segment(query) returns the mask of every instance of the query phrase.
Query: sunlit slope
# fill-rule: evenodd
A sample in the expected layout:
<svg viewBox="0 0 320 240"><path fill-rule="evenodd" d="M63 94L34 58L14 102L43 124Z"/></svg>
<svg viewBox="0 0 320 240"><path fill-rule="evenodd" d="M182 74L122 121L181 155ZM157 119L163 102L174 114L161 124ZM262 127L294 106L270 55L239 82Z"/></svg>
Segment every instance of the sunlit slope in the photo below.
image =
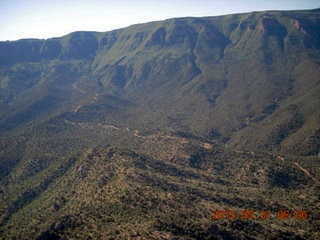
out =
<svg viewBox="0 0 320 240"><path fill-rule="evenodd" d="M319 239L319 195L320 81L320 27L319 10L308 11L264 12L201 18L181 18L136 25L104 33L90 32L75 32L63 37L44 40L30 39L0 43L0 239L63 239L67 238L82 239L126 238L165 239L264 239L267 234L270 238ZM305 221L292 219L288 222L274 218L267 221L227 220L212 222L211 213L213 208L243 210L270 210L274 214L280 210L308 210L309 218Z"/></svg>
<svg viewBox="0 0 320 240"><path fill-rule="evenodd" d="M141 130L154 131L165 128L171 131L189 132L198 135L228 141L233 145L254 149L274 148L301 154L317 154L318 145L312 139L318 139L319 115L319 47L319 13L316 11L252 13L209 18L182 18L137 25L105 33L77 32L64 37L45 40L24 40L0 43L1 80L0 97L1 119L0 126L2 130L10 132L29 124L36 125L60 114L75 112L80 116L73 117L89 121L114 121L123 126L133 126ZM118 107L111 107L107 99L114 98Z"/></svg>

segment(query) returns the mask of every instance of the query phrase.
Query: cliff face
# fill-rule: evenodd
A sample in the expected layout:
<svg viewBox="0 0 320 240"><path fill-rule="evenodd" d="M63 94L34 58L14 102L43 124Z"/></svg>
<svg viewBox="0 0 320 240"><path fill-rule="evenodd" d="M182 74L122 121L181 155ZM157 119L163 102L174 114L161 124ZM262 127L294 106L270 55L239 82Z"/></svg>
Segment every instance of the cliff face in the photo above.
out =
<svg viewBox="0 0 320 240"><path fill-rule="evenodd" d="M103 239L107 236L116 239L210 239L215 238L254 239L275 238L319 239L317 210L320 175L318 165L320 144L320 14L318 9L312 11L262 12L203 18L181 18L136 25L126 28L103 33L93 32L75 32L63 37L44 40L29 39L0 43L0 239L65 239ZM274 215L279 210L308 210L310 221L297 221L293 224L273 218L267 221L237 219L229 222L212 222L211 209L235 209L240 215L242 210L271 210Z"/></svg>
<svg viewBox="0 0 320 240"><path fill-rule="evenodd" d="M123 113L109 117L120 124L131 124L148 131L164 128L209 137L212 132L234 145L251 148L288 149L304 154L317 151L313 147L307 147L309 152L295 147L315 137L319 111L313 107L319 100L316 96L319 92L319 12L312 11L252 13L219 17L174 19L131 26L127 28L104 33L88 32L75 32L63 37L44 40L31 39L0 43L1 83L1 110L7 113L1 119L2 130L12 123L13 128L29 122L49 113L53 116L72 111L72 105L85 105L90 118L90 106L95 95L95 105L105 104L104 96L111 96L131 102L132 113L123 120ZM43 112L35 106L43 106L48 110ZM20 117L21 121L11 123Z"/></svg>

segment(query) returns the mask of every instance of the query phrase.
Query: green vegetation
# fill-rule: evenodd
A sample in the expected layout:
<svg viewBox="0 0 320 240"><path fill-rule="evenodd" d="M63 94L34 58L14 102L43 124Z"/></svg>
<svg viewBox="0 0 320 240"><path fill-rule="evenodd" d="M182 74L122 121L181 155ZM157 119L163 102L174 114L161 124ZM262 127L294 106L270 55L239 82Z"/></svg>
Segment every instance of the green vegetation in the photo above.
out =
<svg viewBox="0 0 320 240"><path fill-rule="evenodd" d="M271 239L319 239L319 212L320 86L320 39L319 10L287 12L260 12L217 17L172 19L133 26L105 33L87 32L75 32L63 37L44 40L22 40L0 43L0 239L263 239L267 236ZM216 221L211 218L213 209L227 210L232 209L239 213L243 210L270 210L273 216L268 220L222 219ZM308 210L308 219L279 220L276 215L279 210Z"/></svg>
<svg viewBox="0 0 320 240"><path fill-rule="evenodd" d="M192 141L186 142L178 138L167 143L159 141L169 149L161 149L171 151L170 147L176 142L176 146L185 144L184 154L189 156L190 162L178 158L181 153L170 160L157 160L150 156L117 147L89 148L75 159L70 159L65 171L60 167L59 176L47 186L38 186L43 191L39 194L34 190L38 187L31 184L33 192L28 191L21 195L17 212L7 213L10 217L3 220L4 224L2 228L5 239L16 237L20 239L36 238L43 239L55 236L84 239L90 236L94 238L133 238L139 236L148 239L158 239L162 237L177 237L183 239L210 239L214 237L224 239L227 235L236 238L263 238L266 234L271 237L285 236L288 232L295 238L317 237L319 220L316 216L318 198L315 198L316 192L314 181L293 166L291 161L281 162L270 155L255 156L249 153L239 153L226 151L223 147L215 146L209 150L200 146L201 142ZM234 209L240 214L242 210L252 209L258 212L263 209L272 211L272 220L245 220L239 219L235 221L225 220L215 221L211 219L212 209ZM288 225L286 221L276 219L276 212L283 209L308 209L309 218L305 220L292 219ZM22 185L18 182L11 185L12 194ZM193 160L198 160L198 165L194 167ZM148 145L148 140L140 145ZM10 191L8 187L5 192Z"/></svg>

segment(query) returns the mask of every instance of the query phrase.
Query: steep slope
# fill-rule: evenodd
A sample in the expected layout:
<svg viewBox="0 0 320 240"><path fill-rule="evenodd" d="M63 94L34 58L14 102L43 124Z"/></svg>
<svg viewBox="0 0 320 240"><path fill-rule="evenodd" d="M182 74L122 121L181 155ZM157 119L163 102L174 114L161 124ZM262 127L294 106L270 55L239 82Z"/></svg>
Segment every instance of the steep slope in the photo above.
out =
<svg viewBox="0 0 320 240"><path fill-rule="evenodd" d="M316 11L255 13L208 18L195 18L175 19L138 25L106 33L78 32L64 37L45 40L22 40L15 42L2 42L0 47L1 77L1 129L10 131L26 124L44 121L65 112L77 112L82 120L85 114L88 121L95 121L97 117L104 121L114 121L123 126L133 127L148 131L167 128L172 131L181 131L211 138L218 136L224 141L229 140L232 145L254 149L264 148L282 150L303 154L317 154L317 146L308 143L305 139L317 138L319 119L318 97L319 93L319 13ZM104 98L116 97L115 101L124 107L125 111L112 108ZM94 111L109 108L112 112L112 120L108 118L110 111L100 111L99 116ZM307 145L306 150L296 148L297 145Z"/></svg>
<svg viewBox="0 0 320 240"><path fill-rule="evenodd" d="M263 239L266 234L273 238L319 239L319 209L320 89L320 10L311 11L261 12L202 18L181 18L136 25L104 33L92 32L75 32L63 37L44 40L28 39L11 42L0 42L0 235L4 239L90 238L175 239L250 239ZM210 213L214 208L241 210L272 210L273 218L264 222L259 219L233 221L225 220L213 222ZM309 218L305 221L293 219L288 222L276 218L276 211L285 210L308 210Z"/></svg>

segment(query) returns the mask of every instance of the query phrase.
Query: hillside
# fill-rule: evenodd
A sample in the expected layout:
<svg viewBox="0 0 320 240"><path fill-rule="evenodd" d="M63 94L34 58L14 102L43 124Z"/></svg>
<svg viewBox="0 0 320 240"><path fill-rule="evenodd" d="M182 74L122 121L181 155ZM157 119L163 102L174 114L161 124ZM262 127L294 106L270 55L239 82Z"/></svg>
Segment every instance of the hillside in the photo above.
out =
<svg viewBox="0 0 320 240"><path fill-rule="evenodd" d="M120 147L104 146L89 148L81 153L56 159L50 166L30 176L30 172L40 163L35 160L14 170L3 189L3 195L11 197L2 199L1 210L4 214L2 220L3 239L89 239L173 239L265 239L265 235L275 239L290 237L294 239L310 239L319 237L319 213L319 178L315 179L299 169L295 164L310 165L315 159L283 159L279 156L230 151L218 145L164 135L136 136L129 140L136 150L128 150ZM294 211L308 209L308 219L296 219L293 212L290 220L277 218L277 211L287 209ZM237 212L238 218L234 220L228 219L212 220L213 209L231 209ZM256 219L241 219L242 210L255 210ZM266 209L271 212L271 217L265 220L259 218L259 212ZM311 174L319 176L319 170Z"/></svg>
<svg viewBox="0 0 320 240"><path fill-rule="evenodd" d="M320 76L320 9L308 11L273 11L200 18L180 18L135 25L108 32L75 32L62 37L44 40L34 39L0 42L0 237L6 239L98 239L263 239L266 234L272 239L315 239L319 237L319 224ZM282 209L308 210L309 218L305 221L292 219L288 222L274 218L265 221L257 220L211 220L211 209L232 209L237 211L253 209L257 211L270 210L274 213Z"/></svg>

